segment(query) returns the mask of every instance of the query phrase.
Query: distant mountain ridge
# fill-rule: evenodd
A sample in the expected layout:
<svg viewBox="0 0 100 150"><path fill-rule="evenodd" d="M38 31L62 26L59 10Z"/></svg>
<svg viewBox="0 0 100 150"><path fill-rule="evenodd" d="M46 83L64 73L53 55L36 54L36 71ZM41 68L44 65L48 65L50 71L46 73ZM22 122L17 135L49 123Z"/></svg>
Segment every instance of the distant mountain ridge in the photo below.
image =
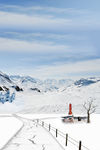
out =
<svg viewBox="0 0 100 150"><path fill-rule="evenodd" d="M63 92L64 89L65 91L67 87L70 86L74 85L75 86L80 87L84 86L88 86L95 83L100 81L100 78L98 77L82 78L76 81L74 81L70 79L60 79L62 80L50 79L42 80L38 79L28 76L10 76L11 80L15 82L15 80L18 85L23 87L23 89L27 89L34 90L42 92L55 91L59 91L61 88Z"/></svg>
<svg viewBox="0 0 100 150"><path fill-rule="evenodd" d="M23 87L23 89L27 89L26 88L33 90L31 89L37 89L43 92L52 91L57 91L59 88L68 86L72 84L73 82L73 80L67 79L58 80L54 79L50 79L42 80L38 79L28 76L10 76L10 79L15 82L19 85Z"/></svg>
<svg viewBox="0 0 100 150"><path fill-rule="evenodd" d="M1 72L0 73L0 88L1 92L3 90L9 90L7 89L12 88L16 90L17 91L21 91L28 90L37 92L41 93L39 92L47 92L58 91L58 93L61 88L63 90L61 91L68 89L66 88L73 85L79 87L85 86L88 86L95 83L100 81L100 78L98 77L91 77L86 79L84 78L80 79L76 81L74 81L70 79L60 79L62 80L50 79L42 80L34 78L30 76L26 76L14 75L9 76Z"/></svg>
<svg viewBox="0 0 100 150"><path fill-rule="evenodd" d="M100 81L100 78L90 77L92 78L86 78L88 79L81 78L81 79L74 82L74 85L79 86L86 86L96 83Z"/></svg>

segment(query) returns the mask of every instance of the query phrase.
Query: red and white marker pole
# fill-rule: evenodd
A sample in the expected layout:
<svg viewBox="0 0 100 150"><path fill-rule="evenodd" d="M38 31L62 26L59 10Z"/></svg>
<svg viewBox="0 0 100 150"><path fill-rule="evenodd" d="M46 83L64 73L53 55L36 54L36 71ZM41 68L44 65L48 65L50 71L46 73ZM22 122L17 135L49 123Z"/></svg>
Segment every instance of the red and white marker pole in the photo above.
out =
<svg viewBox="0 0 100 150"><path fill-rule="evenodd" d="M69 115L72 115L72 104L69 104Z"/></svg>

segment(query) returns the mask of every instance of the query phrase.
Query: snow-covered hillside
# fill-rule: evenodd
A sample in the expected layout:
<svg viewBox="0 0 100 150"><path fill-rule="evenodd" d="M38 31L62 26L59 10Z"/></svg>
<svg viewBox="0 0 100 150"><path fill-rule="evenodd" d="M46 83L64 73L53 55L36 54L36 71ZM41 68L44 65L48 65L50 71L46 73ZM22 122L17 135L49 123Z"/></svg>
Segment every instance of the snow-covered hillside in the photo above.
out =
<svg viewBox="0 0 100 150"><path fill-rule="evenodd" d="M2 91L3 90L7 90L7 88L14 85L14 83L10 80L9 76L1 72L0 73L0 90Z"/></svg>
<svg viewBox="0 0 100 150"><path fill-rule="evenodd" d="M98 82L91 84L87 86L81 86L73 84L71 86L64 88L64 90L63 91L61 87L61 90L57 91L42 93L35 93L32 91L30 91L18 93L17 92L16 99L14 102L14 103L18 101L19 101L21 105L22 100L24 104L24 108L19 110L22 113L68 113L68 104L71 103L72 103L73 107L73 113L78 113L78 114L82 113L86 113L86 112L83 108L83 103L89 99L91 96L94 100L94 104L97 105L96 112L96 113L100 113L100 83L98 80Z"/></svg>
<svg viewBox="0 0 100 150"><path fill-rule="evenodd" d="M72 103L73 107L73 112L76 113L85 113L85 111L82 106L85 101L87 101L91 96L94 100L94 104L97 105L96 112L99 113L100 113L100 81L96 81L96 82L87 86L82 86L73 84L70 86L60 90L55 92L49 92L42 94L33 94L32 92L28 92L27 94L22 96L22 98L25 102L25 106L24 110L21 111L24 113L63 113L68 112L68 104L71 103Z"/></svg>
<svg viewBox="0 0 100 150"><path fill-rule="evenodd" d="M1 80L3 78L2 82L0 82L1 87L3 87L5 85L7 88L8 86L11 88L16 85L19 87L23 88L22 92L16 92L16 97L15 101L11 104L8 104L8 103L4 105L0 104L1 106L0 112L12 112L31 113L64 113L68 112L68 104L71 103L72 103L73 107L73 112L76 113L85 113L85 111L82 106L84 102L88 100L91 96L94 101L94 104L97 105L96 112L96 113L100 113L100 78L92 77L93 78L81 79L76 81L68 80L60 80L48 79L43 81L38 79L33 78L29 76L24 77L18 76L6 76L5 74L1 74L0 76ZM4 85L2 84L5 83Z"/></svg>
<svg viewBox="0 0 100 150"><path fill-rule="evenodd" d="M88 86L96 83L100 81L100 78L98 77L93 77L85 79L85 78L80 79L76 81L69 79L62 79L58 80L54 79L50 79L42 80L38 79L28 76L10 76L10 79L15 83L21 87L24 89L22 90L30 90L40 92L38 91L42 92L46 92L63 91L67 89L68 87L72 87L74 85L77 87Z"/></svg>
<svg viewBox="0 0 100 150"><path fill-rule="evenodd" d="M40 92L45 92L52 91L50 92L55 91L60 91L58 90L62 87L64 87L62 88L67 87L73 83L74 81L70 79L64 79L60 80L50 79L42 80L38 79L28 76L10 76L10 79L18 85L22 87L24 90L28 90Z"/></svg>
<svg viewBox="0 0 100 150"><path fill-rule="evenodd" d="M0 73L0 91L6 91L10 89L11 90L12 89L16 89L14 90L19 91L22 89L18 86L17 85L17 84L12 81L9 76L1 72Z"/></svg>

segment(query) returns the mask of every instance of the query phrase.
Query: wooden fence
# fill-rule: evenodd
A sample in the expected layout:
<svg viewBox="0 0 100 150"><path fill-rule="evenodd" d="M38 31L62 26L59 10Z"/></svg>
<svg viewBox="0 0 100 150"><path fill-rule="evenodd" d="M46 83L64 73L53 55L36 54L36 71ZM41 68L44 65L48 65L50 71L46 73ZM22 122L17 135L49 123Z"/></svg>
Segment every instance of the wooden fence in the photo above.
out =
<svg viewBox="0 0 100 150"><path fill-rule="evenodd" d="M52 126L50 125L52 124L48 124L41 120L37 119L37 123L43 127L50 132L52 132L50 131L54 132L53 136L54 134L56 138L59 136L60 136L64 139L65 143L64 147L65 145L67 147L68 146L68 142L69 142L75 146L76 147L78 148L75 150L89 150L86 146L82 145L82 141L77 141L73 138L71 137L66 133L64 133L61 131Z"/></svg>

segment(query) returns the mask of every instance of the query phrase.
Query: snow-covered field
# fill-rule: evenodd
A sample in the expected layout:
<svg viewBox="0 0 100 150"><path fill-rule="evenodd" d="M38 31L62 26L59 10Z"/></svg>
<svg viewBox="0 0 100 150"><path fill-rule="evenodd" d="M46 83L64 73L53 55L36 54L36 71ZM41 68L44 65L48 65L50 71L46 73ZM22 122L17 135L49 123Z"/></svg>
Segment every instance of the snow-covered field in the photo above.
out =
<svg viewBox="0 0 100 150"><path fill-rule="evenodd" d="M0 114L3 113L1 114L12 113L18 112L24 109L24 100L22 98L22 94L21 93L17 93L17 97L16 98L13 102L14 103L8 103L10 102L3 103L5 104L0 103Z"/></svg>
<svg viewBox="0 0 100 150"><path fill-rule="evenodd" d="M91 123L89 124L80 122L78 123L63 123L61 117L62 116L64 116L64 114L44 114L46 115L42 114L41 115L37 114L31 114L27 115L23 114L17 114L22 118L13 118L17 116L11 117L3 117L5 116L0 117L0 123L1 121L0 128L0 150L7 142L9 143L5 146L4 150L19 150L32 149L37 150L50 149L55 150L53 149L61 150L62 148L66 150L78 150L79 142L81 139L83 145L82 150L99 150L100 148L100 141L99 143L100 136L99 132L100 124L100 115L94 114L91 117ZM68 133L68 144L66 148L65 144L65 138L59 135L61 134L62 135L59 131L63 132L64 134ZM37 123L36 119L38 119L41 121L39 122L44 121L44 127L42 127L38 124ZM24 124L22 130L12 138L12 137L21 127L22 125L21 120ZM52 129L49 133L49 130L45 123L49 125L49 124L54 128L54 132ZM56 139L55 129L58 129L58 136ZM13 140L8 141L11 137L12 139Z"/></svg>
<svg viewBox="0 0 100 150"><path fill-rule="evenodd" d="M49 124L47 125L51 124L51 126L59 130L58 131L58 132L60 131L64 133L65 134L67 133L69 137L68 144L67 148L66 146L65 148L65 138L63 138L58 134L58 135L57 139L64 148L68 150L78 150L79 141L81 140L82 141L82 145L86 147L81 148L84 150L99 150L100 148L100 141L99 143L100 136L99 132L100 126L100 115L94 114L91 117L91 122L90 124L84 123L63 123L60 116L62 116L65 114L59 115L51 115L51 117L49 113L49 115L44 115L40 114L42 115L20 115L23 117L33 119L39 118L40 120L44 121L44 125L47 130L49 129L45 126L45 123ZM54 136L55 138L55 133L56 132L52 131L51 132ZM78 142L75 142L69 138L71 138ZM73 142L74 144L70 143ZM45 119L42 119L43 118Z"/></svg>
<svg viewBox="0 0 100 150"><path fill-rule="evenodd" d="M71 103L72 103L73 107L73 112L76 113L85 113L85 111L82 106L85 101L87 101L91 96L94 100L94 104L97 105L96 112L96 113L100 113L100 82L87 86L78 87L74 85L71 86L66 88L65 90L61 89L60 90L58 93L57 91L55 92L39 93L31 91L17 92L16 94L16 98L13 102L13 103L6 102L5 104L0 103L0 113L17 113L15 112L24 113L44 113L44 114L47 113L49 114L54 113L66 113L68 110L68 104Z"/></svg>
<svg viewBox="0 0 100 150"><path fill-rule="evenodd" d="M2 149L9 140L20 130L23 125L23 123L17 119L9 115L10 116L3 115L2 117L0 114L0 149Z"/></svg>
<svg viewBox="0 0 100 150"><path fill-rule="evenodd" d="M77 150L78 143L81 139L82 143L82 145L83 145L87 148L84 148L83 146L83 150L89 149L90 150L99 150L100 148L100 136L99 132L100 126L100 115L92 115L91 118L91 122L90 124L84 123L77 123L67 124L62 122L62 120L57 118L58 119L50 119L44 120L45 123L50 124L54 127L66 134L67 132L69 136L70 137L76 140L78 142L74 142L74 141L69 138L69 140L71 140L71 142L72 142L77 146L75 146L69 141L68 140L68 144L71 148L72 145L74 148L74 150ZM59 143L61 140L61 136L60 138L58 134L58 139ZM65 143L66 142L62 140L62 144L64 145ZM54 135L56 134L54 133L53 133ZM69 149L70 150L70 147ZM72 150L72 147L71 149Z"/></svg>
<svg viewBox="0 0 100 150"><path fill-rule="evenodd" d="M13 138L6 146L4 149L5 150L34 150L32 149L37 150L52 150L50 149L54 150L56 149L58 150L62 150L62 149L61 145L57 142L55 138L52 137L54 136L52 136L43 128L36 123L35 122L35 121L25 119L21 118L19 118L22 122L23 120L24 126L20 132L14 137Z"/></svg>
<svg viewBox="0 0 100 150"><path fill-rule="evenodd" d="M19 147L19 150L23 150L26 148L31 150L32 149L38 150L55 149L60 149L55 140L52 140L52 136L48 131L41 127L36 124L34 121L34 123L31 121L35 119L39 119L42 120L46 123L56 128L65 134L67 133L68 135L68 145L69 146L65 147L65 136L63 140L63 138L59 136L55 139L63 146L64 149L69 150L78 150L78 145L80 140L82 141L82 145L85 146L83 150L100 150L100 146L99 142L100 136L99 132L100 124L100 80L96 81L98 81L88 85L79 85L73 84L70 86L62 87L57 90L48 91L44 92L33 91L26 88L25 90L18 92L16 92L16 98L12 103L6 102L4 104L0 103L0 113L16 113L24 118L33 119L31 120L27 120L26 123L24 121L24 127L18 135L18 136L14 137L7 146L6 149L9 150L17 150ZM84 110L83 105L85 101L89 100L90 96L93 100L94 105L97 105L96 111L95 113L97 114L91 116L91 124L83 123L64 124L61 119L61 116L66 116L68 113L68 107L70 102L72 105L72 110L75 117L75 114L86 114L86 110ZM1 121L0 128L0 146L2 147L12 136L20 127L21 126L17 124L22 124L19 120L15 120L17 119L12 117L2 118L0 116L0 123ZM35 140L37 144L35 145L32 137L35 133L36 137ZM72 144L70 140L74 141L70 138L73 138L75 143L73 144ZM51 134L53 134L54 138L55 136L55 132ZM53 147L50 146L53 144ZM51 139L50 141L47 139ZM76 144L74 144L77 143L77 147Z"/></svg>
<svg viewBox="0 0 100 150"><path fill-rule="evenodd" d="M76 113L85 113L85 111L82 106L84 102L88 100L91 96L94 102L94 105L97 105L96 112L96 113L100 113L100 78L94 77L86 79L81 79L77 81L63 80L58 80L60 81L55 80L51 80L41 81L28 76L29 77L24 77L16 76L12 78L0 72L0 85L2 91L5 88L10 90L10 93L13 89L16 93L15 100L11 103L10 104L7 100L4 104L0 103L0 113L26 113L24 114L31 113L40 113L38 114L45 113L51 114L56 113L66 113L67 110L68 112L68 104L72 102L73 108L73 112ZM17 91L15 90L17 85ZM5 92L7 91L3 91L1 92Z"/></svg>
<svg viewBox="0 0 100 150"><path fill-rule="evenodd" d="M48 113L48 114L55 113L66 113L68 110L68 104L71 103L72 103L73 107L73 112L76 113L85 113L85 111L83 108L83 103L89 99L91 96L94 100L94 105L97 105L96 112L96 113L100 113L100 82L87 86L78 87L74 85L71 86L66 88L65 90L61 89L60 90L59 92L54 92L40 93L27 91L25 92L17 93L16 98L12 105L16 106L17 107L13 110L16 112L25 113L45 113L43 114ZM4 112L6 112L6 109L4 109ZM0 111L3 110L2 108Z"/></svg>

